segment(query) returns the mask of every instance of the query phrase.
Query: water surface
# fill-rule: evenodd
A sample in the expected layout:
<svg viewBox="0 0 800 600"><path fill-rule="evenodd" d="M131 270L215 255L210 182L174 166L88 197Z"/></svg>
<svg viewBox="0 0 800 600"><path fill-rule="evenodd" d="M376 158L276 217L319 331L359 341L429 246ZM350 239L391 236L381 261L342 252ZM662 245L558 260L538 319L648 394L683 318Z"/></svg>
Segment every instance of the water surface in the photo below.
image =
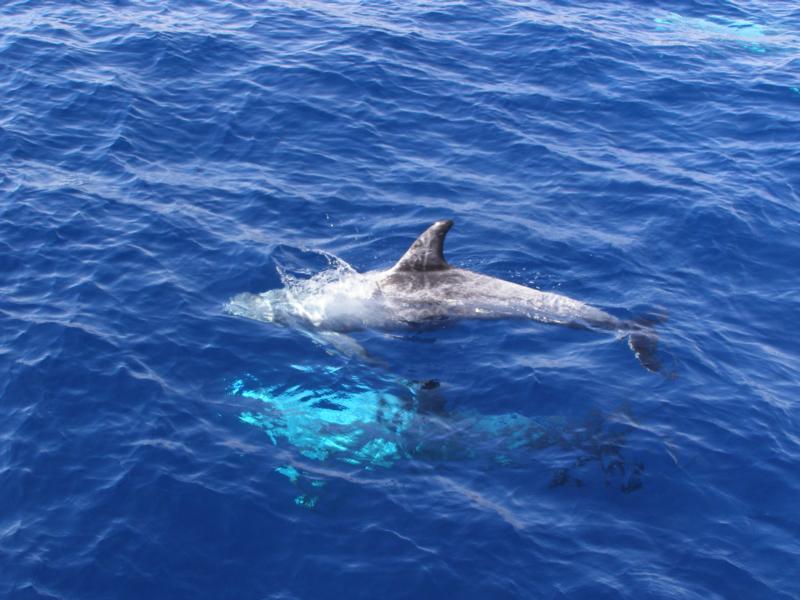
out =
<svg viewBox="0 0 800 600"><path fill-rule="evenodd" d="M434 598L797 598L800 557L800 419L797 400L800 237L800 12L790 3L732 1L487 3L135 2L6 2L0 12L0 593L5 598ZM675 377L652 375L639 365L622 339L534 323L473 321L425 331L358 334L358 341L389 365L383 369L341 356L296 331L234 318L222 309L232 295L280 287L282 272L308 278L337 256L360 271L388 267L429 223L454 218L446 252L452 264L586 301L623 319L661 312L662 357Z"/></svg>

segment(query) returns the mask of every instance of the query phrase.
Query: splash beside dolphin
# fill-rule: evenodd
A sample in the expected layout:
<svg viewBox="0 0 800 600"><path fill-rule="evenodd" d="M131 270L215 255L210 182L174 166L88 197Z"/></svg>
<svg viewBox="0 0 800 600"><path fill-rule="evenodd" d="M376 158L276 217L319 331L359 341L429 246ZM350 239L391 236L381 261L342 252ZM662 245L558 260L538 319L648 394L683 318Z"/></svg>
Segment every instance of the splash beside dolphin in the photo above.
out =
<svg viewBox="0 0 800 600"><path fill-rule="evenodd" d="M238 294L225 307L230 314L292 326L349 354L363 354L363 350L344 333L366 329L391 329L438 324L455 319L487 319L520 318L584 329L611 331L628 338L629 345L645 368L654 372L662 368L656 353L657 337L650 324L619 319L604 311L566 296L538 290L450 265L445 259L443 251L445 236L454 224L450 219L436 222L424 231L391 269L359 273L344 263L304 281L290 280L284 288L257 294Z"/></svg>

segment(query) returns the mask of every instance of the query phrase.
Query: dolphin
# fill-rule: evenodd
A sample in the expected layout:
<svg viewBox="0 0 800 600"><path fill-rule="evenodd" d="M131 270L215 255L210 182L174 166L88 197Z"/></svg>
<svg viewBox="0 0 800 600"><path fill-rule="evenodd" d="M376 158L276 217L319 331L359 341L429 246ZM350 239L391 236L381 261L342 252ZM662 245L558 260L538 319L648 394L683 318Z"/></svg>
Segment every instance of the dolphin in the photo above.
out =
<svg viewBox="0 0 800 600"><path fill-rule="evenodd" d="M531 454L556 447L559 451L544 461L557 467L550 485L581 484L572 471L596 460L607 478L622 476L621 491L633 491L640 486L640 467L632 467L622 458L620 442L624 433L609 425L614 422L596 415L573 422L562 415L524 415L516 412L485 414L467 407L449 407L437 381L415 382L368 370L353 373L346 365L303 364L273 365L260 377L247 373L231 381L227 393L244 401L238 420L264 431L273 445L292 450L289 464L274 469L305 493L294 498L296 503L313 509L327 478L341 472L336 464L368 471L391 468L400 461L414 460L427 462L479 460L499 468L529 463Z"/></svg>
<svg viewBox="0 0 800 600"><path fill-rule="evenodd" d="M307 280L286 279L286 287L258 294L240 293L228 302L226 310L231 314L295 327L315 339L329 343L346 354L366 356L364 350L346 333L367 329L389 330L440 324L456 319L494 319L517 318L590 330L608 331L627 338L629 346L643 366L655 373L662 367L657 355L657 336L651 327L655 322L623 320L595 307L567 296L539 290L451 265L444 258L444 240L454 223L451 219L436 221L418 237L400 259L389 269L360 273L339 260L337 268L322 272Z"/></svg>

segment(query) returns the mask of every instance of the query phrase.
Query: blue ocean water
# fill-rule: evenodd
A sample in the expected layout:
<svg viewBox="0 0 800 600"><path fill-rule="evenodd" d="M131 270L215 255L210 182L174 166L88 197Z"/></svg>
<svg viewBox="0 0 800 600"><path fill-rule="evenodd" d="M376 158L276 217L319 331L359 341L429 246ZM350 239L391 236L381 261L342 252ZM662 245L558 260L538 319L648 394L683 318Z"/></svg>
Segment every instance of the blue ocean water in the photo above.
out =
<svg viewBox="0 0 800 600"><path fill-rule="evenodd" d="M800 598L800 403L798 399L800 282L800 11L794 3L732 0L488 2L60 2L9 0L0 10L0 597L12 599L203 598ZM530 322L474 321L421 331L356 333L356 339L389 366L378 367L341 355L294 330L231 317L223 308L232 295L281 287L283 272L309 277L336 256L361 270L389 267L428 224L443 217L455 219L446 255L456 265L583 300L621 317L667 315L659 326L663 374L647 373L618 338Z"/></svg>

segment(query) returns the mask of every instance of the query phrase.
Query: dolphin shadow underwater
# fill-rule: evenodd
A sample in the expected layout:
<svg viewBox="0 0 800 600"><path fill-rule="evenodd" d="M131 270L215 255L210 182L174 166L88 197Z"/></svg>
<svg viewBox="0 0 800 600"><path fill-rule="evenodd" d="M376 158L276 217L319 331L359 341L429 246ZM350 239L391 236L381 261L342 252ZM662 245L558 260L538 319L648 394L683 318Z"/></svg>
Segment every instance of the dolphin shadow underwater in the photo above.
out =
<svg viewBox="0 0 800 600"><path fill-rule="evenodd" d="M239 421L264 431L273 445L290 451L275 471L288 479L299 491L293 502L314 509L327 483L335 480L360 481L364 475L406 464L423 471L443 462L479 463L498 468L527 467L533 458L549 477L548 487L581 486L600 476L606 485L616 485L624 494L641 488L642 463L630 463L622 457L623 440L628 428L619 426L629 420L595 414L576 420L560 415L525 415L515 412L485 414L470 408L450 407L437 382L412 382L366 368L355 372L345 364L340 366L306 363L279 367L275 364L263 374L267 381L248 373L231 381L227 393L246 402L237 406ZM601 467L596 471L583 468L591 462Z"/></svg>
<svg viewBox="0 0 800 600"><path fill-rule="evenodd" d="M286 279L284 288L267 291L259 294L241 293L231 299L224 308L232 315L293 327L317 341L331 345L344 354L375 362L359 344L346 334L364 329L392 330L441 325L457 319L524 319L582 329L609 332L625 338L639 361L649 372L662 370L657 351L658 339L653 327L659 320L624 320L583 302L563 295L542 291L472 271L451 266L444 258L444 241L453 224L453 220L441 220L434 223L418 237L395 265L389 269L359 273L341 260L336 268L321 272L307 280Z"/></svg>

